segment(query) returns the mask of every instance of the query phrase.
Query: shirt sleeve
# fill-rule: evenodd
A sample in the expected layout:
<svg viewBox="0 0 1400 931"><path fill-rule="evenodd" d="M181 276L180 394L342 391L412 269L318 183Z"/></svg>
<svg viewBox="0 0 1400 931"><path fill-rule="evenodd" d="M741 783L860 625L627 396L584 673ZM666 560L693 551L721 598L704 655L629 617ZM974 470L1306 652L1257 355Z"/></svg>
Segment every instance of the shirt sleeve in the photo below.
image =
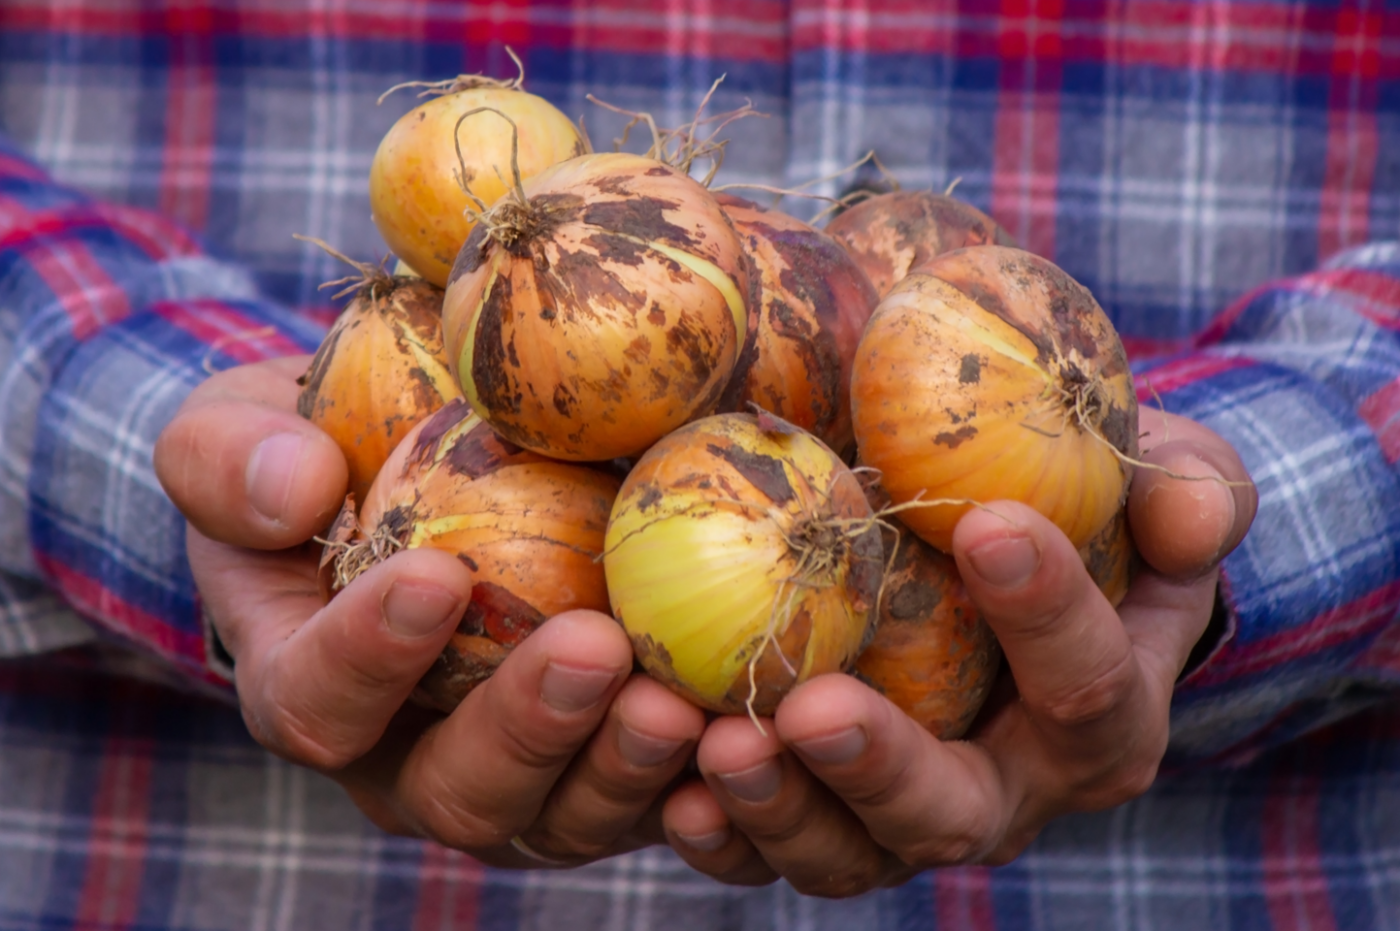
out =
<svg viewBox="0 0 1400 931"><path fill-rule="evenodd" d="M1220 590L1225 632L1206 659L1179 684L1173 705L1169 766L1205 760L1239 764L1274 745L1400 693L1400 369L1400 243L1379 243L1343 253L1316 272L1264 287L1238 301L1197 338L1192 351L1144 365L1137 371L1140 400L1201 421L1232 442L1259 488L1259 512L1245 541L1224 562Z"/></svg>
<svg viewBox="0 0 1400 931"><path fill-rule="evenodd" d="M31 654L101 639L116 640L199 679L214 679L195 590L184 554L184 521L160 488L152 463L154 440L192 388L215 370L314 348L322 332L316 321L261 298L248 274L205 254L189 233L149 212L98 202L55 183L0 136L0 657Z"/></svg>

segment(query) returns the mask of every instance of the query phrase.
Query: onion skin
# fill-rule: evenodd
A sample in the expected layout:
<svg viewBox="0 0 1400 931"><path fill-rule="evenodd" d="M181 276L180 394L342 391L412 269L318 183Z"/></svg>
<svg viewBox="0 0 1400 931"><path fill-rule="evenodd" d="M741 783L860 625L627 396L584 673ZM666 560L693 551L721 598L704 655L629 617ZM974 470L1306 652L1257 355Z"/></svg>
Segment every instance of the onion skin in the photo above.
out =
<svg viewBox="0 0 1400 931"><path fill-rule="evenodd" d="M525 178L555 163L582 154L586 148L577 127L548 101L524 91L501 87L477 87L430 99L402 116L383 137L371 164L369 183L372 218L393 253L438 287L444 287L457 254L475 224L466 211L476 209L453 175L459 166L456 145L457 120L480 106L495 108L514 121L519 133L518 165ZM489 207L503 196L511 179L512 126L495 114L484 112L468 117L459 128L468 177L468 189Z"/></svg>
<svg viewBox="0 0 1400 931"><path fill-rule="evenodd" d="M879 529L871 522L836 541L825 521L861 522L872 514L856 476L829 449L806 433L772 418L730 413L701 419L668 435L641 458L624 483L609 523L604 561L614 615L628 632L639 661L653 677L699 706L721 713L769 715L789 689L812 676L849 669L872 631L883 564ZM789 540L816 540L809 554L826 553L832 558L826 570L802 575L803 584L794 584L802 557Z"/></svg>
<svg viewBox="0 0 1400 931"><path fill-rule="evenodd" d="M721 193L715 196L734 225L752 262L750 304L756 311L747 342L719 405L719 411L746 412L753 403L816 436L836 451L845 451L852 443L849 406L850 365L862 332L878 300L873 285L847 252L827 235L798 220L734 196Z"/></svg>
<svg viewBox="0 0 1400 931"><path fill-rule="evenodd" d="M1117 608L1124 599L1140 565L1140 558L1132 541L1127 515L1127 509L1123 508L1111 519L1099 533L1079 550L1090 576L1112 606Z"/></svg>
<svg viewBox="0 0 1400 931"><path fill-rule="evenodd" d="M441 327L442 289L417 279L379 277L363 286L332 325L302 379L297 411L332 437L346 457L349 474L349 492L361 501L391 452L416 423L438 410L448 399L461 395L445 356Z"/></svg>
<svg viewBox="0 0 1400 931"><path fill-rule="evenodd" d="M1060 528L1078 549L1088 543L1124 505L1132 470L1121 457L1138 458L1137 405L1125 354L1114 328L1088 291L1051 263L1019 249L987 246L958 250L936 258L905 279L880 303L857 350L852 379L853 424L862 461L880 471L883 485L895 502L952 498L976 503L1008 498L1033 506ZM955 524L970 504L950 504L904 510L900 518L924 540L947 553ZM1075 409L1076 400L1085 410L1082 422Z"/></svg>
<svg viewBox="0 0 1400 931"><path fill-rule="evenodd" d="M854 675L882 694L938 739L953 740L965 734L990 693L1000 667L1001 651L996 637L969 596L953 559L920 540L894 516L885 516L882 537L888 562L880 594L879 614L874 637L857 659ZM877 513L892 503L878 482L867 482L867 498Z"/></svg>
<svg viewBox="0 0 1400 931"><path fill-rule="evenodd" d="M480 226L463 247L449 281L444 306L444 329L455 374L471 407L509 441L558 459L592 461L634 456L686 421L712 411L732 372L747 331L747 261L733 228L708 190L673 168L640 156L604 152L559 163L524 183L530 213L515 232L497 233Z"/></svg>
<svg viewBox="0 0 1400 931"><path fill-rule="evenodd" d="M842 212L827 224L824 231L842 245L866 273L881 298L914 269L940 254L962 248L990 244L1015 247L1013 238L990 217L975 207L950 196L924 191L896 191L869 198Z"/></svg>
<svg viewBox="0 0 1400 931"><path fill-rule="evenodd" d="M400 547L432 546L455 554L475 573L472 599L447 649L420 684L418 700L448 712L477 684L488 676L511 649L550 616L578 607L607 612L609 605L600 557L607 520L620 483L615 477L585 466L555 462L503 441L458 398L421 424L398 446L359 514L359 539L392 539Z"/></svg>

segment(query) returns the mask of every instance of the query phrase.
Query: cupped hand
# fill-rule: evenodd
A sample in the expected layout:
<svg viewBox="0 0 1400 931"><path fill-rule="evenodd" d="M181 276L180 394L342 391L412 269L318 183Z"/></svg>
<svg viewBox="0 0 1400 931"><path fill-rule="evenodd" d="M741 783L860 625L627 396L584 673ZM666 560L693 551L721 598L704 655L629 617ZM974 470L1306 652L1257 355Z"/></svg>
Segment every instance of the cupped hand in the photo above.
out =
<svg viewBox="0 0 1400 931"><path fill-rule="evenodd" d="M425 549L400 552L364 574L324 605L315 580L320 545L310 542L332 519L345 493L346 463L334 442L295 413L296 379L308 365L302 357L237 368L215 376L193 393L156 444L156 471L171 498L187 517L189 559L206 611L235 662L236 684L245 720L253 736L271 752L335 778L374 822L388 831L426 836L501 866L573 865L662 840L658 799L685 766L705 724L701 712L645 677L632 675L632 653L626 636L612 619L592 611L570 611L547 621L448 717L424 711L405 700L441 651L471 597L472 573L450 554Z"/></svg>
<svg viewBox="0 0 1400 931"><path fill-rule="evenodd" d="M664 804L663 821L672 845L693 867L728 882L761 883L783 876L801 893L848 896L905 880L922 869L953 864L1009 862L1053 819L1065 813L1109 808L1139 795L1152 784L1166 748L1171 691L1213 613L1219 561L1241 541L1253 518L1258 499L1241 462L1228 443L1200 424L1154 411L1142 412L1145 467L1136 471L1127 505L1134 541L1145 563L1116 611L1092 582L1070 540L1037 512L1005 501L968 512L954 532L954 553L963 581L1001 643L1009 669L966 741L938 741L878 694L849 676L829 675L812 680L790 693L762 733L747 718L723 718L709 725L696 752L702 778L679 787Z"/></svg>

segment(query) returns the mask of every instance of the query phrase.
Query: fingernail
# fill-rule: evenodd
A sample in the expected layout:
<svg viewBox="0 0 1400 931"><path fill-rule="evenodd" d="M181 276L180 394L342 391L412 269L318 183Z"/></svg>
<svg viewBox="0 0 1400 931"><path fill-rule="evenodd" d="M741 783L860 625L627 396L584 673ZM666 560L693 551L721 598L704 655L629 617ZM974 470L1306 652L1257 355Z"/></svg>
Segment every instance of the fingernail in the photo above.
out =
<svg viewBox="0 0 1400 931"><path fill-rule="evenodd" d="M718 774L718 778L728 792L737 799L750 803L761 803L771 799L778 793L781 783L781 771L776 761L770 758L746 770L728 774Z"/></svg>
<svg viewBox="0 0 1400 931"><path fill-rule="evenodd" d="M401 581L395 583L385 595L382 602L382 613L388 627L395 633L408 638L421 638L436 632L447 622L454 619L461 603L453 593L436 585Z"/></svg>
<svg viewBox="0 0 1400 931"><path fill-rule="evenodd" d="M276 523L283 523L293 481L307 444L303 436L296 433L280 433L267 438L258 444L248 462L245 473L246 496L251 507L262 516Z"/></svg>
<svg viewBox="0 0 1400 931"><path fill-rule="evenodd" d="M840 765L850 763L863 753L868 744L868 738L864 730L858 726L854 726L830 735L794 742L794 746L804 755L818 762L830 765Z"/></svg>
<svg viewBox="0 0 1400 931"><path fill-rule="evenodd" d="M621 756L631 765L641 768L656 766L672 758L685 741L661 739L635 732L625 725L621 725L618 732L618 746Z"/></svg>
<svg viewBox="0 0 1400 931"><path fill-rule="evenodd" d="M999 588L1014 588L1034 575L1040 564L1040 553L1032 541L1026 536L1000 537L977 547L968 552L967 557L974 571L986 582Z"/></svg>
<svg viewBox="0 0 1400 931"><path fill-rule="evenodd" d="M688 835L677 833L676 837L688 846L703 852L713 852L719 850L728 842L730 835L728 827L702 835Z"/></svg>
<svg viewBox="0 0 1400 931"><path fill-rule="evenodd" d="M584 669L552 663L547 666L541 681L541 698L551 707L558 711L569 713L585 710L597 704L616 678L616 672L599 669Z"/></svg>

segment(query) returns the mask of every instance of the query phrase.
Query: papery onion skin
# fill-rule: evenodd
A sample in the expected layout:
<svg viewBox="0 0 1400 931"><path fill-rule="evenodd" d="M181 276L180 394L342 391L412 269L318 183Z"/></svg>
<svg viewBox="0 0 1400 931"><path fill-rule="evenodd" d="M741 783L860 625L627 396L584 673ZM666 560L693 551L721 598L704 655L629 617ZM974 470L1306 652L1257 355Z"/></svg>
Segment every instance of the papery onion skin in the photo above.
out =
<svg viewBox="0 0 1400 931"><path fill-rule="evenodd" d="M1122 508L1096 536L1078 550L1092 579L1110 604L1115 608L1123 601L1140 566L1141 561L1131 537L1126 508Z"/></svg>
<svg viewBox="0 0 1400 931"><path fill-rule="evenodd" d="M905 191L901 190L872 197L845 210L827 224L824 231L845 248L869 277L879 296L883 297L912 270L940 254L962 248L981 245L1016 246L1014 239L989 216L971 205L947 195L924 191Z"/></svg>
<svg viewBox="0 0 1400 931"><path fill-rule="evenodd" d="M1001 651L996 637L967 592L952 558L928 545L902 525L898 518L890 514L881 530L888 561L880 596L879 618L873 639L856 660L855 675L879 692L936 737L947 741L964 736L990 693L1001 664ZM891 503L877 483L868 487L867 494L873 508L881 511Z"/></svg>
<svg viewBox="0 0 1400 931"><path fill-rule="evenodd" d="M505 193L512 179L511 159L512 127L507 121L489 112L476 113L457 126L460 117L480 107L495 108L515 122L519 136L518 165L525 178L555 163L584 153L585 145L577 127L547 100L523 91L504 87L476 87L440 96L420 104L397 121L382 139L370 167L369 188L373 221L391 250L426 279L444 287L458 252L475 225L467 210L476 208L453 175L459 167L455 134L460 132L470 191L489 207Z"/></svg>
<svg viewBox="0 0 1400 931"><path fill-rule="evenodd" d="M848 669L872 632L883 563L879 532L856 477L831 450L806 433L768 417L785 429L761 429L757 417L731 413L704 418L673 432L643 455L624 483L609 523L604 561L613 612L631 638L637 656L650 675L699 706L721 713L769 715L789 689L813 676ZM850 531L837 545L820 550L832 556L829 570L803 575L798 538L829 545L836 529Z"/></svg>
<svg viewBox="0 0 1400 931"><path fill-rule="evenodd" d="M952 499L983 502L1009 498L1033 506L1058 526L1078 548L1088 543L1123 506L1132 472L1125 459L1137 459L1137 405L1125 354L1116 332L1089 292L1048 261L1021 250L984 245L939 256L905 279L880 303L857 350L852 379L853 424L862 461L878 470L893 501ZM971 504L950 504L904 510L900 518L925 541L947 553L955 524ZM1076 398L1085 410L1082 422L1075 410Z"/></svg>
<svg viewBox="0 0 1400 931"><path fill-rule="evenodd" d="M509 650L552 615L578 608L607 611L609 604L600 556L607 522L620 482L613 476L586 466L552 461L502 440L458 398L421 424L397 448L363 506L358 521L361 538L388 537L401 547L431 546L455 554L475 574L472 599L447 650L420 685L419 699L447 712L492 671Z"/></svg>
<svg viewBox="0 0 1400 931"><path fill-rule="evenodd" d="M440 408L447 399L460 396L460 390L452 376L444 349L441 327L442 289L417 279L381 276L362 286L331 327L301 381L297 411L332 437L345 455L349 472L349 491L362 501L390 453L415 424Z"/></svg>
<svg viewBox="0 0 1400 931"><path fill-rule="evenodd" d="M847 252L829 236L794 218L725 193L715 195L737 231L753 266L750 277L750 301L755 323L719 404L719 411L748 412L750 402L810 432L838 452L845 452L852 442L849 407L850 364L860 336L878 300L873 285Z"/></svg>
<svg viewBox="0 0 1400 931"><path fill-rule="evenodd" d="M449 357L467 400L505 439L560 460L593 461L634 456L686 421L712 411L731 373L747 332L747 262L735 231L711 194L694 180L652 158L605 152L562 162L524 183L531 211L518 232L501 237L480 226L464 246L449 282L443 311Z"/></svg>

